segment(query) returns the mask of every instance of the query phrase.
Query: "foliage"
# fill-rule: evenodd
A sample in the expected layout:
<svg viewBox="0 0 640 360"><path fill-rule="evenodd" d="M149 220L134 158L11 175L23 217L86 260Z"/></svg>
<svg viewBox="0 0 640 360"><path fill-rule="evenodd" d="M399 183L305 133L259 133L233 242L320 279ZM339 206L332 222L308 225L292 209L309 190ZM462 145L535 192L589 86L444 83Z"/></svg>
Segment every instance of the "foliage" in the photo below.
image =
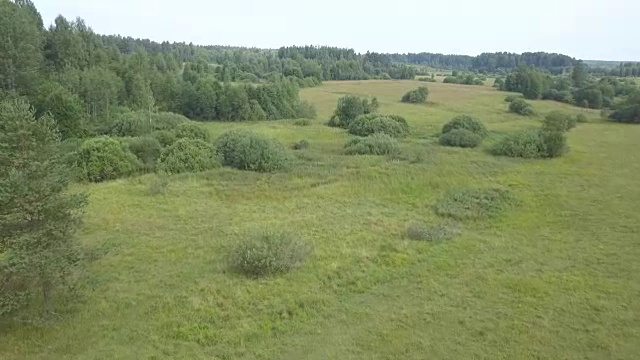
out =
<svg viewBox="0 0 640 360"><path fill-rule="evenodd" d="M338 99L337 106L331 119L328 125L330 126L337 127L348 128L352 121L360 116L374 113L378 111L379 104L376 98L370 100L351 95L347 95Z"/></svg>
<svg viewBox="0 0 640 360"><path fill-rule="evenodd" d="M558 157L567 151L566 138L563 131L533 130L528 130L511 134L501 139L492 147L491 152L495 155L502 156L526 158L547 158Z"/></svg>
<svg viewBox="0 0 640 360"><path fill-rule="evenodd" d="M559 91L555 89L549 89L542 93L542 99L545 100L551 100L569 104L573 103L573 96L571 92L567 90L561 91Z"/></svg>
<svg viewBox="0 0 640 360"><path fill-rule="evenodd" d="M439 143L444 146L458 147L465 148L472 148L476 147L482 143L482 137L475 133L466 129L454 129L442 134L439 138Z"/></svg>
<svg viewBox="0 0 640 360"><path fill-rule="evenodd" d="M127 145L113 138L103 136L86 140L80 147L77 153L77 163L78 169L81 179L93 182L100 182L130 175L136 172L142 166L135 156L129 149Z"/></svg>
<svg viewBox="0 0 640 360"><path fill-rule="evenodd" d="M42 296L46 312L52 311L54 290L68 279L78 263L79 253L74 234L80 223L82 209L86 202L85 195L69 193L70 172L63 162L55 121L47 116L36 119L33 111L25 101L6 101L0 103L0 169L0 223L0 315L16 310L26 301L29 295L38 291Z"/></svg>
<svg viewBox="0 0 640 360"><path fill-rule="evenodd" d="M176 137L179 139L186 139L201 140L207 142L211 140L210 134L207 129L195 123L191 122L187 122L179 125L175 130Z"/></svg>
<svg viewBox="0 0 640 360"><path fill-rule="evenodd" d="M455 74L457 75L448 76L443 79L443 83L461 84L466 85L484 85L484 81L480 79L473 74Z"/></svg>
<svg viewBox="0 0 640 360"><path fill-rule="evenodd" d="M295 150L301 150L309 148L310 144L308 140L303 139L293 144L292 149Z"/></svg>
<svg viewBox="0 0 640 360"><path fill-rule="evenodd" d="M401 102L418 104L422 103L426 103L429 92L427 87L422 86L415 89L409 91L402 97Z"/></svg>
<svg viewBox="0 0 640 360"><path fill-rule="evenodd" d="M286 232L280 231L266 231L250 236L236 244L229 255L229 264L231 269L242 274L253 277L260 277L280 274L288 272L301 266L312 251L311 246L296 236Z"/></svg>
<svg viewBox="0 0 640 360"><path fill-rule="evenodd" d="M373 114L362 115L352 121L348 128L349 133L359 136L368 136L377 133L383 133L393 137L403 137L409 134L409 128L405 118L398 116L388 116Z"/></svg>
<svg viewBox="0 0 640 360"><path fill-rule="evenodd" d="M296 113L297 117L305 119L315 119L317 116L317 111L314 105L306 101L300 101L297 106Z"/></svg>
<svg viewBox="0 0 640 360"><path fill-rule="evenodd" d="M437 80L433 76L431 77L416 77L416 79L415 80L423 82L437 82Z"/></svg>
<svg viewBox="0 0 640 360"><path fill-rule="evenodd" d="M489 218L498 215L513 203L513 199L511 195L507 190L499 188L461 188L451 190L445 194L445 196L436 203L435 208L437 214L441 216L454 218L460 220L473 220Z"/></svg>
<svg viewBox="0 0 640 360"><path fill-rule="evenodd" d="M544 91L550 86L551 81L550 77L532 67L524 66L520 66L508 75L505 79L501 90L516 92L522 93L526 99L539 99Z"/></svg>
<svg viewBox="0 0 640 360"><path fill-rule="evenodd" d="M614 111L609 115L610 119L617 122L630 123L640 123L640 90L636 90L626 96L626 98L614 107Z"/></svg>
<svg viewBox="0 0 640 360"><path fill-rule="evenodd" d="M530 116L534 115L534 111L532 107L529 103L522 99L514 99L509 105L509 111L523 116Z"/></svg>
<svg viewBox="0 0 640 360"><path fill-rule="evenodd" d="M223 165L228 166L242 170L248 170L262 172L271 172L287 168L290 164L291 157L283 146L276 140L264 137L249 131L231 130L224 133L216 140L215 144L216 152L220 156Z"/></svg>
<svg viewBox="0 0 640 360"><path fill-rule="evenodd" d="M166 147L170 146L177 140L177 136L176 135L173 131L165 130L159 130L152 133L151 136L157 140L160 144L162 147Z"/></svg>
<svg viewBox="0 0 640 360"><path fill-rule="evenodd" d="M213 147L208 143L199 139L182 138L178 140L171 146L163 150L157 165L157 169L161 172L169 174L173 174L189 172L199 172L209 170L220 166L219 161L215 154Z"/></svg>
<svg viewBox="0 0 640 360"><path fill-rule="evenodd" d="M345 146L345 153L348 155L391 155L399 153L400 149L397 140L387 134L381 133L377 133L370 136L362 138L360 137L351 139Z"/></svg>
<svg viewBox="0 0 640 360"><path fill-rule="evenodd" d="M518 99L521 99L521 97L516 95L507 95L509 96L505 97L504 101L510 103Z"/></svg>
<svg viewBox="0 0 640 360"><path fill-rule="evenodd" d="M576 118L572 117L570 114L564 113L560 111L553 111L545 116L543 123L542 129L546 131L552 131L565 132L570 130L576 126L577 124Z"/></svg>
<svg viewBox="0 0 640 360"><path fill-rule="evenodd" d="M311 119L301 118L303 119L297 119L292 122L294 124L292 125L301 126L309 126L313 123Z"/></svg>
<svg viewBox="0 0 640 360"><path fill-rule="evenodd" d="M423 223L419 222L413 222L408 224L405 231L406 237L412 240L427 241L433 242L449 240L459 234L459 230L457 226L449 223L441 223L430 227Z"/></svg>
<svg viewBox="0 0 640 360"><path fill-rule="evenodd" d="M487 136L488 132L484 124L476 117L468 115L458 115L448 122L443 126L442 133L444 134L456 129L464 129L472 132L483 138Z"/></svg>
<svg viewBox="0 0 640 360"><path fill-rule="evenodd" d="M130 138L126 140L130 150L144 166L145 170L151 172L154 170L156 161L159 158L162 151L162 144L154 137L145 136L143 137Z"/></svg>
<svg viewBox="0 0 640 360"><path fill-rule="evenodd" d="M588 120L586 116L587 115L581 114L577 114L575 118L576 123L586 123Z"/></svg>

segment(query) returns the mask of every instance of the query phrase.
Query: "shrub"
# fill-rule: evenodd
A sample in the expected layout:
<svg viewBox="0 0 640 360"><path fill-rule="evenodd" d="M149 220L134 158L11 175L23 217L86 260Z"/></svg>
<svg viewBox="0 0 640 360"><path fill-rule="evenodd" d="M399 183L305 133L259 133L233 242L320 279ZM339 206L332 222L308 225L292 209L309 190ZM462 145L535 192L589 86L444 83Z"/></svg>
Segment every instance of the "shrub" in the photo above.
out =
<svg viewBox="0 0 640 360"><path fill-rule="evenodd" d="M582 114L577 114L575 118L576 123L586 123L588 121L586 115Z"/></svg>
<svg viewBox="0 0 640 360"><path fill-rule="evenodd" d="M149 195L163 195L167 192L169 184L169 180L167 176L163 174L158 174L154 176L149 184Z"/></svg>
<svg viewBox="0 0 640 360"><path fill-rule="evenodd" d="M472 116L466 115L460 115L455 117L443 126L442 133L444 134L456 129L462 129L470 131L474 133L483 138L487 136L488 132L484 124L477 118Z"/></svg>
<svg viewBox="0 0 640 360"><path fill-rule="evenodd" d="M303 139L298 142L294 143L292 147L293 150L300 150L309 148L310 144L307 140Z"/></svg>
<svg viewBox="0 0 640 360"><path fill-rule="evenodd" d="M359 136L367 136L376 133L383 133L393 137L405 137L408 133L408 125L405 119L399 116L385 116L374 114L370 114L368 115L363 115L352 121L348 128L349 133Z"/></svg>
<svg viewBox="0 0 640 360"><path fill-rule="evenodd" d="M172 145L177 139L177 137L175 133L171 131L167 130L160 130L152 133L151 136L156 139L160 143L162 147L167 147Z"/></svg>
<svg viewBox="0 0 640 360"><path fill-rule="evenodd" d="M158 140L152 137L145 136L147 137L141 137L126 139L130 150L144 166L147 171L153 171L156 161L160 156L162 150L162 146Z"/></svg>
<svg viewBox="0 0 640 360"><path fill-rule="evenodd" d="M523 97L516 95L510 95L506 97L505 97L504 101L509 103L514 101L518 99L520 99Z"/></svg>
<svg viewBox="0 0 640 360"><path fill-rule="evenodd" d="M434 78L430 77L417 77L416 79L417 81L426 82L436 82L438 81Z"/></svg>
<svg viewBox="0 0 640 360"><path fill-rule="evenodd" d="M557 131L534 130L515 133L508 136L500 140L492 147L491 151L494 155L525 158L548 158L560 156L567 150L566 142L566 138L563 132Z"/></svg>
<svg viewBox="0 0 640 360"><path fill-rule="evenodd" d="M482 137L468 130L464 129L455 129L448 132L442 134L439 138L439 143L444 146L458 147L465 148L472 148L476 147L482 143Z"/></svg>
<svg viewBox="0 0 640 360"><path fill-rule="evenodd" d="M175 130L176 137L180 139L184 139L201 140L206 142L210 141L210 134L207 129L195 123L191 122L180 124Z"/></svg>
<svg viewBox="0 0 640 360"><path fill-rule="evenodd" d="M314 105L306 101L302 101L300 102L299 102L296 109L296 113L297 117L307 119L315 119L317 116L317 111Z"/></svg>
<svg viewBox="0 0 640 360"><path fill-rule="evenodd" d="M97 137L85 141L80 147L77 153L76 161L77 161L79 175L82 179L94 182L98 182L115 179L121 177L130 175L137 171L141 165L134 154L129 150L128 146L113 138L107 137Z"/></svg>
<svg viewBox="0 0 640 360"><path fill-rule="evenodd" d="M542 99L547 100L552 100L565 103L569 103L569 104L573 102L573 96L570 91L559 91L554 89L550 89L542 93Z"/></svg>
<svg viewBox="0 0 640 360"><path fill-rule="evenodd" d="M417 104L420 103L426 103L427 98L429 92L427 87L420 86L416 89L408 91L402 98L400 102Z"/></svg>
<svg viewBox="0 0 640 360"><path fill-rule="evenodd" d="M363 99L359 97L351 95L347 95L339 99L333 116L329 122L329 126L348 128L351 122L359 116L374 113L378 110L379 104L376 98L370 99L372 100Z"/></svg>
<svg viewBox="0 0 640 360"><path fill-rule="evenodd" d="M355 138L350 140L345 146L347 155L391 155L399 153L399 146L397 140L386 134L379 133L363 138Z"/></svg>
<svg viewBox="0 0 640 360"><path fill-rule="evenodd" d="M609 114L609 118L613 121L617 122L626 123L640 124L640 104L636 105L632 105L621 107L614 111Z"/></svg>
<svg viewBox="0 0 640 360"><path fill-rule="evenodd" d="M232 270L253 277L259 277L273 275L287 272L293 269L300 267L312 251L311 247L299 238L291 234L278 231L269 231L251 236L234 246L229 256L229 264Z"/></svg>
<svg viewBox="0 0 640 360"><path fill-rule="evenodd" d="M312 120L310 119L303 118L301 119L297 119L293 121L293 125L300 126L308 126L312 124Z"/></svg>
<svg viewBox="0 0 640 360"><path fill-rule="evenodd" d="M481 219L495 216L507 208L513 201L512 197L508 191L504 189L494 188L463 188L449 191L443 198L436 203L435 208L437 214L441 216L449 217L461 220L466 220Z"/></svg>
<svg viewBox="0 0 640 360"><path fill-rule="evenodd" d="M221 157L223 165L233 167L242 170L249 170L263 172L269 172L274 171L288 167L291 159L285 148L276 140L264 137L248 131L231 130L221 135L216 141L215 145L217 154Z"/></svg>
<svg viewBox="0 0 640 360"><path fill-rule="evenodd" d="M542 129L546 131L554 131L565 132L575 127L577 123L576 119L568 114L558 111L553 111L546 115L543 121L543 125Z"/></svg>
<svg viewBox="0 0 640 360"><path fill-rule="evenodd" d="M407 225L405 233L407 237L412 240L427 241L442 241L449 240L459 234L459 230L457 226L447 223L443 223L430 227L429 227L422 223L418 222L412 222Z"/></svg>
<svg viewBox="0 0 640 360"><path fill-rule="evenodd" d="M169 174L205 171L220 166L212 145L202 140L182 138L178 140L171 146L163 150L157 165L157 169L162 172Z"/></svg>
<svg viewBox="0 0 640 360"><path fill-rule="evenodd" d="M139 113L124 113L114 121L103 126L98 131L100 134L118 137L134 137L144 135L152 132L152 127L147 115L146 118L141 117Z"/></svg>
<svg viewBox="0 0 640 360"><path fill-rule="evenodd" d="M533 109L529 103L522 99L516 99L510 103L509 106L509 111L523 116L532 116L534 113Z"/></svg>

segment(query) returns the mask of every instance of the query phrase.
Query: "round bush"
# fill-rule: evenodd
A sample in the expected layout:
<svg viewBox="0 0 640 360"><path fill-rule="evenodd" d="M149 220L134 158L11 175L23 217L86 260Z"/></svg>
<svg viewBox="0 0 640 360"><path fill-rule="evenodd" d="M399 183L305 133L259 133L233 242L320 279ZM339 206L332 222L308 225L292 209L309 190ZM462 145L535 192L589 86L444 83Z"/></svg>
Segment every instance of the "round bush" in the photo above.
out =
<svg viewBox="0 0 640 360"><path fill-rule="evenodd" d="M345 147L346 148L345 153L348 155L390 155L399 153L399 146L397 140L386 134L382 134L378 133L364 138L355 138L350 140Z"/></svg>
<svg viewBox="0 0 640 360"><path fill-rule="evenodd" d="M538 129L531 131L527 131L514 133L507 136L495 143L491 150L494 155L527 158L538 158L543 157L544 149L544 144L541 137L541 133Z"/></svg>
<svg viewBox="0 0 640 360"><path fill-rule="evenodd" d="M462 129L467 130L476 134L481 137L487 136L488 132L484 124L477 118L472 116L466 115L460 115L455 117L443 126L442 133L444 134L456 129Z"/></svg>
<svg viewBox="0 0 640 360"><path fill-rule="evenodd" d="M147 137L135 138L131 138L127 140L128 145L130 150L144 165L147 171L152 171L154 167L156 161L160 156L162 149L160 142L156 138L145 136Z"/></svg>
<svg viewBox="0 0 640 360"><path fill-rule="evenodd" d="M130 151L127 145L114 138L106 137L99 137L86 140L80 147L77 153L76 161L77 161L79 175L82 179L94 182L98 182L115 179L121 177L130 175L137 171L141 166L135 155Z"/></svg>
<svg viewBox="0 0 640 360"><path fill-rule="evenodd" d="M521 96L512 95L508 95L510 96L505 97L504 101L509 103L515 101L517 99L521 99Z"/></svg>
<svg viewBox="0 0 640 360"><path fill-rule="evenodd" d="M157 166L159 171L171 174L176 173L194 172L205 171L219 166L219 162L211 145L202 140L196 139L179 139L171 146L163 150Z"/></svg>
<svg viewBox="0 0 640 360"><path fill-rule="evenodd" d="M248 170L262 172L269 172L279 170L289 166L291 158L285 148L276 140L264 137L248 131L231 130L221 135L216 141L215 145L216 151L222 161L223 165L233 167L242 170Z"/></svg>
<svg viewBox="0 0 640 360"><path fill-rule="evenodd" d="M529 103L522 99L516 99L510 103L509 106L509 111L520 115L526 116L530 116L534 114L534 113L533 109Z"/></svg>
<svg viewBox="0 0 640 360"><path fill-rule="evenodd" d="M564 113L560 111L553 111L546 115L543 121L543 129L547 131L557 131L564 132L568 131L576 126L577 122L575 118L568 114Z"/></svg>
<svg viewBox="0 0 640 360"><path fill-rule="evenodd" d="M583 114L577 114L575 120L578 123L585 123L589 120L587 120L587 116Z"/></svg>
<svg viewBox="0 0 640 360"><path fill-rule="evenodd" d="M416 89L408 91L401 99L401 102L418 104L419 103L426 103L429 92L427 87L421 86Z"/></svg>
<svg viewBox="0 0 640 360"><path fill-rule="evenodd" d="M292 147L293 150L300 150L309 148L310 144L307 140L303 139L298 142L294 143Z"/></svg>
<svg viewBox="0 0 640 360"><path fill-rule="evenodd" d="M156 139L160 143L162 147L167 147L173 145L177 139L177 137L175 133L171 131L167 130L161 130L151 133L152 137Z"/></svg>
<svg viewBox="0 0 640 360"><path fill-rule="evenodd" d="M210 135L208 131L203 127L199 125L192 122L187 122L180 125L176 127L175 132L177 138L182 138L198 140L202 140L206 142L210 141Z"/></svg>
<svg viewBox="0 0 640 360"><path fill-rule="evenodd" d="M359 136L368 136L377 133L382 133L394 137L403 137L407 135L409 131L408 125L405 119L399 116L385 116L373 114L359 116L351 123L348 128L349 133Z"/></svg>
<svg viewBox="0 0 640 360"><path fill-rule="evenodd" d="M229 263L232 270L249 276L258 277L284 273L296 268L300 267L312 251L311 247L296 236L284 232L274 231L268 231L263 233L251 236L236 245L232 250L229 257Z"/></svg>
<svg viewBox="0 0 640 360"><path fill-rule="evenodd" d="M439 139L439 143L444 146L458 147L465 148L472 148L476 147L482 143L482 137L468 130L464 129L455 129L441 135Z"/></svg>

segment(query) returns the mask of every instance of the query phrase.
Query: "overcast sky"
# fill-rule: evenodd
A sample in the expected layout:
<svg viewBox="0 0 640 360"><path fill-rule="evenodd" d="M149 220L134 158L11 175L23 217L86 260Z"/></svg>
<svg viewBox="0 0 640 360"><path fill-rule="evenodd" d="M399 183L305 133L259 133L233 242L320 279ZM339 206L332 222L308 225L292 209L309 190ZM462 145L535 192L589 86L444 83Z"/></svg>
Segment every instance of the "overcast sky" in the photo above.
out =
<svg viewBox="0 0 640 360"><path fill-rule="evenodd" d="M80 17L98 33L147 38L157 41L181 41L207 45L230 45L272 48L289 45L325 45L353 48L359 52L431 52L476 55L483 52L508 51L513 52L542 51L563 53L577 58L595 60L640 60L640 0L440 0L436 1L420 0L226 0L33 0L48 26L59 13L69 19Z"/></svg>

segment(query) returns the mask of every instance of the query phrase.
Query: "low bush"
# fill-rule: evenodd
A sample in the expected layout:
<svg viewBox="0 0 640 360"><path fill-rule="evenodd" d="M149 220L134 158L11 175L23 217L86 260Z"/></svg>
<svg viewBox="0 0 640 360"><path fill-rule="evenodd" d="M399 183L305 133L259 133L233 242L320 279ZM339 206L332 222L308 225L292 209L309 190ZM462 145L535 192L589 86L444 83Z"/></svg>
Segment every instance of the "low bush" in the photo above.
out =
<svg viewBox="0 0 640 360"><path fill-rule="evenodd" d="M524 116L530 116L534 115L534 111L532 107L529 103L522 99L514 99L509 105L509 112L511 112Z"/></svg>
<svg viewBox="0 0 640 360"><path fill-rule="evenodd" d="M81 179L93 182L98 182L115 179L133 174L140 169L141 165L134 154L129 149L127 145L114 138L106 137L97 137L85 141L78 150L76 159L77 163L78 173Z"/></svg>
<svg viewBox="0 0 640 360"><path fill-rule="evenodd" d="M162 151L162 146L158 140L152 137L146 136L142 137L130 138L126 141L130 150L144 166L145 170L149 172L153 172L156 161L159 158Z"/></svg>
<svg viewBox="0 0 640 360"><path fill-rule="evenodd" d="M576 123L586 123L588 120L586 115L582 114L577 114L575 118Z"/></svg>
<svg viewBox="0 0 640 360"><path fill-rule="evenodd" d="M407 225L405 232L408 239L422 241L442 241L449 240L459 234L459 228L453 224L445 223L438 224L430 227L420 222L412 222Z"/></svg>
<svg viewBox="0 0 640 360"><path fill-rule="evenodd" d="M492 155L525 158L547 158L558 157L567 151L566 138L563 132L559 131L529 130L508 135L495 143L491 150Z"/></svg>
<svg viewBox="0 0 640 360"><path fill-rule="evenodd" d="M421 86L416 89L408 91L401 99L401 102L418 104L419 103L426 103L429 92L427 87Z"/></svg>
<svg viewBox="0 0 640 360"><path fill-rule="evenodd" d="M179 125L175 130L176 137L180 139L186 139L201 140L207 142L211 140L210 135L207 129L195 123L191 122L187 122Z"/></svg>
<svg viewBox="0 0 640 360"><path fill-rule="evenodd" d="M312 124L313 123L311 119L303 118L299 119L297 119L292 122L294 124L292 125L301 126L308 126Z"/></svg>
<svg viewBox="0 0 640 360"><path fill-rule="evenodd" d="M310 144L307 140L303 139L293 144L292 149L295 150L301 150L309 148Z"/></svg>
<svg viewBox="0 0 640 360"><path fill-rule="evenodd" d="M312 251L312 247L296 236L285 232L275 231L266 231L249 237L234 246L229 256L229 265L232 270L245 275L253 277L260 277L284 273L292 270L301 266Z"/></svg>
<svg viewBox="0 0 640 360"><path fill-rule="evenodd" d="M559 111L553 111L546 115L543 121L542 129L546 131L557 131L564 132L568 131L573 128L577 125L577 120L570 115Z"/></svg>
<svg viewBox="0 0 640 360"><path fill-rule="evenodd" d="M454 218L460 220L471 220L488 218L497 215L503 211L513 203L513 199L508 191L504 189L494 188L463 188L449 191L443 198L436 203L435 208L437 214L441 216Z"/></svg>
<svg viewBox="0 0 640 360"><path fill-rule="evenodd" d="M521 99L522 97L523 96L513 95L508 95L504 100L505 102L509 102L510 103L518 99Z"/></svg>
<svg viewBox="0 0 640 360"><path fill-rule="evenodd" d="M545 100L550 100L571 104L573 101L573 96L571 92L566 90L560 91L554 89L550 89L542 93L542 99Z"/></svg>
<svg viewBox="0 0 640 360"><path fill-rule="evenodd" d="M163 195L167 192L169 184L169 178L164 174L158 174L152 178L148 189L149 195L153 196L158 195Z"/></svg>
<svg viewBox="0 0 640 360"><path fill-rule="evenodd" d="M408 125L405 119L400 116L386 116L374 114L360 116L351 123L348 128L349 133L359 136L368 136L377 133L383 133L393 137L403 137L407 135L409 131Z"/></svg>
<svg viewBox="0 0 640 360"><path fill-rule="evenodd" d="M439 138L439 143L444 146L467 148L472 148L476 147L482 143L482 137L468 130L464 129L455 129L448 132L442 134Z"/></svg>
<svg viewBox="0 0 640 360"><path fill-rule="evenodd" d="M307 101L300 101L297 105L296 109L296 113L297 117L305 119L315 119L317 116L317 111L314 105L310 103Z"/></svg>
<svg viewBox="0 0 640 360"><path fill-rule="evenodd" d="M172 145L177 139L177 137L175 133L171 131L167 130L160 130L152 133L151 136L156 139L160 143L162 147L167 147Z"/></svg>
<svg viewBox="0 0 640 360"><path fill-rule="evenodd" d="M487 136L488 132L484 124L477 118L472 116L466 115L460 115L455 117L443 126L442 133L444 134L456 129L462 129L470 131L474 133L483 138Z"/></svg>
<svg viewBox="0 0 640 360"><path fill-rule="evenodd" d="M208 143L199 139L192 139L184 138L178 140L171 146L163 150L157 165L157 170L169 174L205 171L219 166L219 161L212 146Z"/></svg>
<svg viewBox="0 0 640 360"><path fill-rule="evenodd" d="M382 134L378 133L364 138L355 138L350 140L345 147L345 153L348 155L391 155L399 153L399 145L396 139L386 134Z"/></svg>
<svg viewBox="0 0 640 360"><path fill-rule="evenodd" d="M416 79L417 81L426 82L437 82L437 80L435 78L431 77L417 77Z"/></svg>
<svg viewBox="0 0 640 360"><path fill-rule="evenodd" d="M242 170L248 170L262 172L270 172L286 168L290 165L291 157L284 147L276 140L264 137L248 131L231 130L223 134L216 140L215 145L216 151L222 161L223 165L233 167Z"/></svg>

